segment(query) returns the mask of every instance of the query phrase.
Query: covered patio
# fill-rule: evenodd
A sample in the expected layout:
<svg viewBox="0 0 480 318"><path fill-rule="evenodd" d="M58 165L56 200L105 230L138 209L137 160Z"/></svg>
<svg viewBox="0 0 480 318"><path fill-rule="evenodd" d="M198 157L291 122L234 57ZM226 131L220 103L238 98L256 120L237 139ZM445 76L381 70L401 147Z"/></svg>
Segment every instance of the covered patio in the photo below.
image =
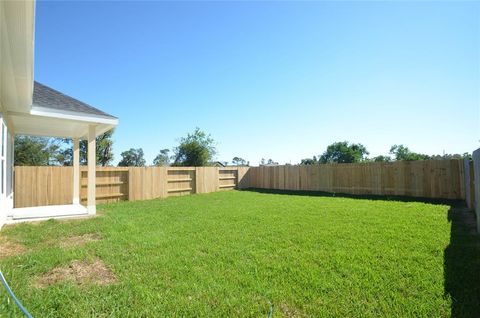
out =
<svg viewBox="0 0 480 318"><path fill-rule="evenodd" d="M27 113L19 112L8 112L9 119L14 129L15 134L38 136L68 138L73 140L73 197L70 205L53 205L49 206L13 208L7 216L7 223L55 218L76 217L95 215L96 211L95 198L96 187L95 183L96 151L96 137L111 129L117 125L118 119L76 99L72 98L38 82L34 82L31 112ZM80 139L88 140L88 167L87 198L86 207L80 204Z"/></svg>
<svg viewBox="0 0 480 318"><path fill-rule="evenodd" d="M33 76L34 64L35 1L0 1L0 194L0 227L6 223L46 219L54 217L72 217L96 215L95 196L96 137L116 126L118 122L116 118L96 108L35 81ZM24 135L67 138L73 140L73 193L71 204L58 206L26 207L14 208L14 135ZM88 141L88 194L85 207L80 204L80 149L79 144L82 139Z"/></svg>

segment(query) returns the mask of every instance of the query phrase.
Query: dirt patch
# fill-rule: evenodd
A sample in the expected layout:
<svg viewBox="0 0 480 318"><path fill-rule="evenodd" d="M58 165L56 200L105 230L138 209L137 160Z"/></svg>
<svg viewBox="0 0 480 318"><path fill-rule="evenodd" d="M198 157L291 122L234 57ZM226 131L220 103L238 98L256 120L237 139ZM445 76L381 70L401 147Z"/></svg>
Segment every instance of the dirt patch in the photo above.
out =
<svg viewBox="0 0 480 318"><path fill-rule="evenodd" d="M41 276L36 279L34 283L35 287L44 288L59 282L70 281L76 283L78 286L91 284L100 285L108 285L116 282L117 278L113 272L109 269L103 261L97 259L92 262L82 261L74 261L69 266L57 267Z"/></svg>
<svg viewBox="0 0 480 318"><path fill-rule="evenodd" d="M3 258L18 255L23 253L27 250L24 246L19 244L6 241L0 241L0 258Z"/></svg>
<svg viewBox="0 0 480 318"><path fill-rule="evenodd" d="M98 234L90 233L88 234L84 234L82 235L69 237L62 240L58 245L62 248L69 248L83 246L91 242L99 241L101 238Z"/></svg>
<svg viewBox="0 0 480 318"><path fill-rule="evenodd" d="M284 303L280 303L278 306L278 310L281 312L283 317L308 317L304 313L295 308L292 307Z"/></svg>

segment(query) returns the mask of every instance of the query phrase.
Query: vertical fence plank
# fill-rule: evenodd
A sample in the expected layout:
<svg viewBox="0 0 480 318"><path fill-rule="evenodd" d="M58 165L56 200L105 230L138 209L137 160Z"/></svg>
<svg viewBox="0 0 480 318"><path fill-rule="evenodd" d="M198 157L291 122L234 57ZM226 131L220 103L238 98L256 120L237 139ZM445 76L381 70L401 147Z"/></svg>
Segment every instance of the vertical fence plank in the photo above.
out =
<svg viewBox="0 0 480 318"><path fill-rule="evenodd" d="M465 158L464 161L464 181L465 195L465 199L467 206L470 210L474 210L475 199L474 194L475 196L474 181L474 172L473 161L469 158Z"/></svg>
<svg viewBox="0 0 480 318"><path fill-rule="evenodd" d="M219 180L220 177L219 173L219 169L216 167L196 167L196 193L208 193L218 191L220 183L224 180Z"/></svg>
<svg viewBox="0 0 480 318"><path fill-rule="evenodd" d="M68 167L15 167L14 204L15 207L24 207L42 205L48 205L65 204L64 202L71 203L73 195L73 170Z"/></svg>
<svg viewBox="0 0 480 318"><path fill-rule="evenodd" d="M238 185L237 185L239 189L244 189L250 187L251 177L250 172L249 174L250 168L248 167L237 167L238 179Z"/></svg>

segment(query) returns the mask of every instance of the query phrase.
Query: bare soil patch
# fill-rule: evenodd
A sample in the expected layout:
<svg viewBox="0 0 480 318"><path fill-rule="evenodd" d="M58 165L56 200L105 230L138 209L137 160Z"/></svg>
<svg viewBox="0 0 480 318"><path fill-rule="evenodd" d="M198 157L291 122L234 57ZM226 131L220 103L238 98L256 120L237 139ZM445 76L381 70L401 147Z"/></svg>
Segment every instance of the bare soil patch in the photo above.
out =
<svg viewBox="0 0 480 318"><path fill-rule="evenodd" d="M293 308L284 303L280 303L278 307L278 308L282 314L283 317L307 317L307 315L306 315L295 308Z"/></svg>
<svg viewBox="0 0 480 318"><path fill-rule="evenodd" d="M27 249L22 245L15 243L0 240L0 258L3 258L18 255L24 253Z"/></svg>
<svg viewBox="0 0 480 318"><path fill-rule="evenodd" d="M87 244L88 243L98 241L101 239L100 235L93 233L87 233L89 234L84 234L82 235L69 237L62 240L58 245L62 248L69 248L83 246Z"/></svg>
<svg viewBox="0 0 480 318"><path fill-rule="evenodd" d="M66 266L57 267L41 276L36 279L34 285L40 288L44 288L59 282L70 281L75 283L80 286L89 284L102 285L107 285L115 283L118 279L115 275L106 265L102 260L97 259L91 262L83 261L73 261L70 265Z"/></svg>

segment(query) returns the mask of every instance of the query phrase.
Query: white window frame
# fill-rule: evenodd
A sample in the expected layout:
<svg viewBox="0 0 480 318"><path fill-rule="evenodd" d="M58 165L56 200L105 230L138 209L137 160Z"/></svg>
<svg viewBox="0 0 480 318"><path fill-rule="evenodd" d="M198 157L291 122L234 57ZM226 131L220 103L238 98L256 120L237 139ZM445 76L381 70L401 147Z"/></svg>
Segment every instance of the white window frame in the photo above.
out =
<svg viewBox="0 0 480 318"><path fill-rule="evenodd" d="M0 113L0 172L0 210L5 212L7 209L7 198L6 194L7 192L6 185L7 187L6 181L7 169L6 158L8 149L7 148L7 127L4 121L4 116ZM0 218L7 216L4 214L0 216Z"/></svg>
<svg viewBox="0 0 480 318"><path fill-rule="evenodd" d="M6 163L7 151L7 128L3 118L2 116L0 123L0 131L1 129L0 135L2 139L0 146L0 166L1 164L0 170L1 180L0 191L1 197L3 200L6 196L6 177L7 173L6 169L7 167Z"/></svg>

